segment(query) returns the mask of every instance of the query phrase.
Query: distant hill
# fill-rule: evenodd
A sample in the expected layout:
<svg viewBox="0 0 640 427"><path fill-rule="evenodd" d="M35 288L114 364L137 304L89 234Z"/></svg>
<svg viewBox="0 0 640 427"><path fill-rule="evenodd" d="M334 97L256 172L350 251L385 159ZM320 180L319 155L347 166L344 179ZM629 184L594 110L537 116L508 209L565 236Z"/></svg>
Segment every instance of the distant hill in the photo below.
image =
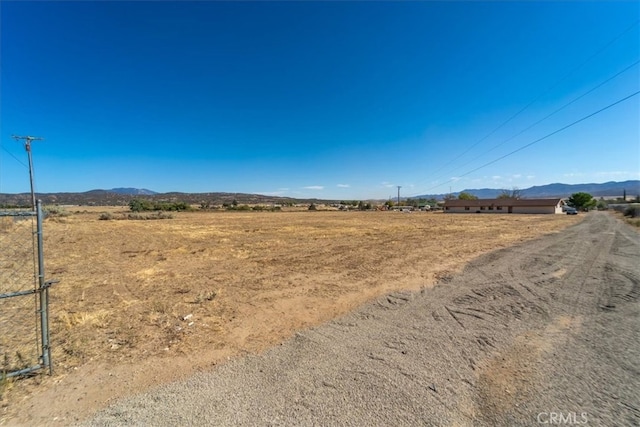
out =
<svg viewBox="0 0 640 427"><path fill-rule="evenodd" d="M198 205L203 203L211 205L221 205L225 203L232 203L234 199L240 204L276 204L299 203L333 203L337 200L301 199L254 194L214 192L206 193L182 193L178 192L164 193L157 193L148 189L126 188L116 188L109 190L103 190L99 189L77 193L37 193L36 197L46 204L71 205L126 206L133 198L141 198L155 201L184 202L191 204ZM621 182L609 182L601 184L577 184L573 185L557 183L540 186L536 186L520 190L522 197L532 198L568 197L575 192L587 192L596 197L606 196L611 197L621 197L625 190L628 197L640 195L640 179ZM31 202L30 193L8 194L0 194L0 205L11 206L29 206ZM481 198L495 198L504 190L484 188L462 190ZM440 200L449 194L431 194L418 196L412 198L434 198ZM458 196L457 192L452 196Z"/></svg>
<svg viewBox="0 0 640 427"><path fill-rule="evenodd" d="M138 195L154 195L159 193L147 189L129 188L114 188L110 190L106 190L108 191L119 194Z"/></svg>
<svg viewBox="0 0 640 427"><path fill-rule="evenodd" d="M109 206L126 206L132 199L141 198L155 201L184 202L191 204L200 204L221 205L225 203L231 203L235 200L240 204L276 204L322 202L316 199L296 199L284 197L270 196L255 194L233 193L214 192L208 193L182 193L178 192L164 193L157 193L150 190L130 188L118 188L110 190L103 190L99 189L78 193L37 193L36 198L42 200L44 204L70 205ZM8 194L0 194L0 205L11 206L28 206L32 203L30 193Z"/></svg>
<svg viewBox="0 0 640 427"><path fill-rule="evenodd" d="M599 184L595 183L581 184L570 184L554 183L546 185L532 187L520 190L521 196L525 198L534 198L569 197L571 194L579 192L586 192L595 197L622 197L624 190L628 196L633 196L640 195L640 180L630 180L622 182L615 182L613 181ZM494 189L485 188L481 189L466 189L461 192L471 193L479 198L494 198L498 196L502 193L503 189ZM440 200L449 194L445 193L443 194L435 194L416 196L413 198L434 198ZM456 196L460 193L455 192L451 195Z"/></svg>

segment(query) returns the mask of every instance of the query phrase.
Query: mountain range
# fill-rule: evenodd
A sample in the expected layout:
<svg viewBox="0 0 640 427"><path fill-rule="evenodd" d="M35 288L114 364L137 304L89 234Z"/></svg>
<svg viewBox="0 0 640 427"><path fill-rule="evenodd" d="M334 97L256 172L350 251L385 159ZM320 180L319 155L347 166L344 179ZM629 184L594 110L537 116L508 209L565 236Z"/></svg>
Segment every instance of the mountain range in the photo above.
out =
<svg viewBox="0 0 640 427"><path fill-rule="evenodd" d="M130 188L115 188L108 190L97 189L83 192L36 193L36 198L40 200L46 205L78 205L101 206L126 206L132 199L141 198L155 201L178 202L185 202L191 204L198 204L221 205L225 203L232 203L234 200L241 204L279 204L317 201L319 200L301 200L282 197L253 194L217 192L203 193L183 193L179 192L161 193L146 189ZM28 206L32 203L30 193L8 194L0 193L0 206Z"/></svg>
<svg viewBox="0 0 640 427"><path fill-rule="evenodd" d="M154 195L159 193L147 189L129 188L114 188L110 190L106 190L117 194L138 195Z"/></svg>
<svg viewBox="0 0 640 427"><path fill-rule="evenodd" d="M146 189L130 188L115 188L108 190L99 189L77 193L37 193L36 197L46 204L75 205L120 206L126 205L133 199L140 197L156 201L183 202L191 204L202 204L219 205L236 201L242 204L274 204L322 202L337 202L337 200L301 199L255 194L215 192L205 193L183 193L179 192L161 193ZM539 198L568 197L573 193L586 192L595 197L621 197L625 192L628 197L640 195L640 180L631 180L622 182L616 182L581 184L567 184L557 183L517 190L522 198ZM8 194L0 193L0 206L30 206L30 193ZM505 191L511 190L485 188L481 189L467 189L462 191L474 195L480 198L495 198ZM428 194L412 197L441 200L450 194ZM449 195L457 197L460 192L456 192Z"/></svg>
<svg viewBox="0 0 640 427"><path fill-rule="evenodd" d="M524 189L518 190L522 198L550 198L559 197L564 198L578 192L585 192L590 194L595 197L622 197L625 192L627 196L635 196L640 195L640 180L630 180L622 182L617 182L613 181L604 183L570 184L555 183L539 186L534 186ZM497 189L483 188L481 189L466 189L460 192L451 193L451 195L456 197L462 192L469 193L480 198L495 198L504 192L510 192L513 190L507 189ZM429 194L416 196L413 198L433 198L440 200L449 195L449 193L443 194Z"/></svg>

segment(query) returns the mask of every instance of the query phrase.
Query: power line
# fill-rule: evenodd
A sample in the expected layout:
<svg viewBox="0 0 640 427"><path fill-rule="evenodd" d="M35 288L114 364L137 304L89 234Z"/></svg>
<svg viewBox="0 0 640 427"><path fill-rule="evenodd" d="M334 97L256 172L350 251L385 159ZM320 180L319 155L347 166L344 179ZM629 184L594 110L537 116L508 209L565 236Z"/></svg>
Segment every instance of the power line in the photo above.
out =
<svg viewBox="0 0 640 427"><path fill-rule="evenodd" d="M550 92L593 59L608 48L632 29L640 23L640 18L598 50L577 66L571 70L554 84L544 91L518 111L482 138L473 144L460 154L431 173L435 174L462 157L470 151L514 119L545 95Z"/></svg>
<svg viewBox="0 0 640 427"><path fill-rule="evenodd" d="M486 154L501 146L535 126L552 116L589 94L601 87L605 84L632 68L640 63L640 59L639 59L619 72L605 80L586 92L570 101L536 122L502 142L488 150L483 154ZM472 160L472 161L477 159L478 157Z"/></svg>
<svg viewBox="0 0 640 427"><path fill-rule="evenodd" d="M600 113L637 95L640 94L640 90L633 93L598 110L548 134L514 150L513 151L484 164L478 167L458 176L457 178L463 177L468 175L512 155L548 138L569 128ZM449 183L455 181L455 179L450 179L450 180L425 190L425 192Z"/></svg>
<svg viewBox="0 0 640 427"><path fill-rule="evenodd" d="M13 158L19 163L26 168L28 168L28 166L12 153L3 145L2 144L1 148Z"/></svg>
<svg viewBox="0 0 640 427"><path fill-rule="evenodd" d="M483 153L464 163L451 170L451 173L468 165L479 159L481 157L489 153L527 131L554 115L591 93L640 63L640 59L636 61L614 75L608 78L586 92L578 96L549 114L537 121L510 137L498 144L492 147ZM443 177L443 174L434 179L439 179Z"/></svg>

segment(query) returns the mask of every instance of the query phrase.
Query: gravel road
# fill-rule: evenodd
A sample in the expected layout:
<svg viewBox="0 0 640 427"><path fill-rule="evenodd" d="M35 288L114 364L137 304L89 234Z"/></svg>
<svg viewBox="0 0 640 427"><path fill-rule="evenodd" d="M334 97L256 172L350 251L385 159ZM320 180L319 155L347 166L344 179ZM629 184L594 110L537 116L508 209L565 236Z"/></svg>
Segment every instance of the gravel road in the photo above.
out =
<svg viewBox="0 0 640 427"><path fill-rule="evenodd" d="M608 214L592 212L582 222L559 233L482 256L466 266L460 274L442 279L436 286L417 293L395 293L382 297L339 319L295 335L292 339L258 356L251 356L231 361L211 372L197 375L183 382L173 383L112 404L82 425L144 425L165 426L188 425L370 425L374 426L425 425L534 425L541 424L640 425L640 233Z"/></svg>

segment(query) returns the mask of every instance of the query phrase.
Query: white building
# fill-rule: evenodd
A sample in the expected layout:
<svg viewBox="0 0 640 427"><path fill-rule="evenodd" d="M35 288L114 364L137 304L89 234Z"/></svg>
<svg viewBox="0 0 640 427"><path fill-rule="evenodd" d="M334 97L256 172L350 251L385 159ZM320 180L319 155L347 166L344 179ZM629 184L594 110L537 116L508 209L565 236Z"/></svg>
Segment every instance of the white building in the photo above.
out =
<svg viewBox="0 0 640 427"><path fill-rule="evenodd" d="M547 199L511 199L502 198L498 199L487 199L465 200L454 199L445 201L444 208L444 213L512 213L535 214L562 214L564 202L561 198Z"/></svg>

